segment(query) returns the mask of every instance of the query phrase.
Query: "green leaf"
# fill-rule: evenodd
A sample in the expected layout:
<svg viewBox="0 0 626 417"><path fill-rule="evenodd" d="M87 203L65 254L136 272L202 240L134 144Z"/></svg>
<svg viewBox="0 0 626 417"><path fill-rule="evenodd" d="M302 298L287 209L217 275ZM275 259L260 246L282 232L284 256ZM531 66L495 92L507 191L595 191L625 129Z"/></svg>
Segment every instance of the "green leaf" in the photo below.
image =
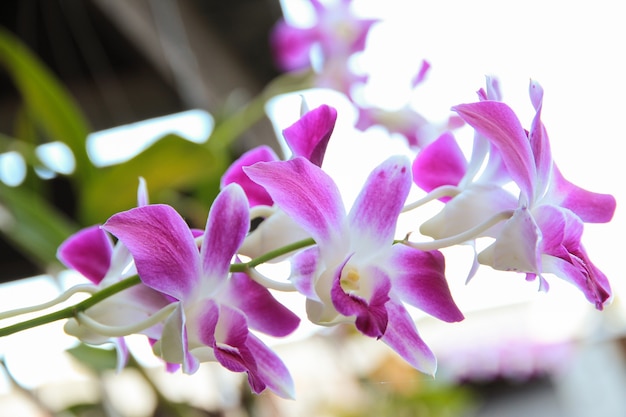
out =
<svg viewBox="0 0 626 417"><path fill-rule="evenodd" d="M90 130L86 119L69 93L53 74L20 40L7 30L0 28L0 63L4 65L20 93L30 115L35 119L39 126L51 140L56 140L66 143L72 151L76 160L76 178L81 180L86 179L93 169L88 157L85 145L85 139Z"/></svg>
<svg viewBox="0 0 626 417"><path fill-rule="evenodd" d="M97 176L93 177L80 196L80 204L79 211L81 219L85 224L101 223L117 212L130 209L137 205L137 186L139 177L145 178L149 190L151 202L163 202L158 199L160 193L176 191L193 192L198 186L220 177L224 170L228 161L203 145L191 142L179 136L167 135L129 161L109 167L101 168Z"/></svg>
<svg viewBox="0 0 626 417"><path fill-rule="evenodd" d="M117 354L115 349L107 349L94 347L81 343L74 347L67 349L67 352L85 366L99 374L106 371L116 369L117 363Z"/></svg>
<svg viewBox="0 0 626 417"><path fill-rule="evenodd" d="M33 192L28 189L19 187L8 187L0 182L0 230L13 245L43 269L49 268L55 265L60 266L56 256L57 247L72 233L79 227L38 194Z"/></svg>

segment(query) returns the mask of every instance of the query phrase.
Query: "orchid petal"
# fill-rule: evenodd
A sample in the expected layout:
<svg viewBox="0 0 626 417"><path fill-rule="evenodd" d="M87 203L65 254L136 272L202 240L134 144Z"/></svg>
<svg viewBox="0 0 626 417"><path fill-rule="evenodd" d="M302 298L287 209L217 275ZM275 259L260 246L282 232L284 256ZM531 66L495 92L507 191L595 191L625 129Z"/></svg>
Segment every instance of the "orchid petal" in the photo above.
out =
<svg viewBox="0 0 626 417"><path fill-rule="evenodd" d="M349 291L347 292L342 288L341 279L345 263L336 271L333 281L331 292L332 303L339 313L345 316L356 316L355 325L360 332L368 336L378 338L382 337L387 326L387 311L385 305L389 299L389 292L391 288L391 284L389 278L386 273L379 269L374 267L367 268L367 271L361 271L358 273L369 275L371 290L371 294L368 300L364 298L355 292Z"/></svg>
<svg viewBox="0 0 626 417"><path fill-rule="evenodd" d="M228 304L243 311L247 318L249 327L275 337L281 337L286 336L291 333L299 326L300 318L276 300L272 295L268 289L253 281L244 273L233 273L229 281L228 293L225 296L229 302Z"/></svg>
<svg viewBox="0 0 626 417"><path fill-rule="evenodd" d="M178 303L177 307L164 323L162 336L159 342L159 347L161 351L161 356L166 362L182 364L183 373L191 374L195 373L199 367L199 361L189 352L188 343L188 334L185 324L186 320L184 311L181 303Z"/></svg>
<svg viewBox="0 0 626 417"><path fill-rule="evenodd" d="M111 258L111 263L109 269L100 284L100 286L107 286L118 281L123 278L132 276L137 274L134 264L132 256L127 247L120 242L119 242L114 246Z"/></svg>
<svg viewBox="0 0 626 417"><path fill-rule="evenodd" d="M428 61L424 60L423 59L418 72L414 77L411 82L412 89L418 86L419 84L423 83L425 79L427 74L431 67L431 65Z"/></svg>
<svg viewBox="0 0 626 417"><path fill-rule="evenodd" d="M320 302L320 300L315 290L315 275L320 257L319 247L312 247L301 251L292 256L290 260L291 264L291 274L289 278L299 292L309 298Z"/></svg>
<svg viewBox="0 0 626 417"><path fill-rule="evenodd" d="M393 280L393 291L404 301L439 319L449 322L457 322L465 318L454 302L445 275L445 260L440 251L422 251L403 245L393 245L392 250L392 256L389 263L394 267Z"/></svg>
<svg viewBox="0 0 626 417"><path fill-rule="evenodd" d="M233 183L228 185L218 194L211 207L207 221L204 238L201 248L200 254L203 264L204 280L203 285L207 285L214 289L220 281L226 280L232 259L243 242L248 231L250 222L248 202L242 188L238 185Z"/></svg>
<svg viewBox="0 0 626 417"><path fill-rule="evenodd" d="M254 353L254 357L256 362L256 372L259 379L273 392L283 398L290 399L294 399L295 395L294 383L288 370L280 358L254 335L250 333L247 339L246 344L249 350Z"/></svg>
<svg viewBox="0 0 626 417"><path fill-rule="evenodd" d="M271 206L273 202L271 198L264 188L253 181L243 172L243 167L250 166L257 162L267 162L280 160L275 153L269 146L262 145L246 152L233 162L223 175L221 179L221 184L222 188L231 183L237 183L243 188L249 201L250 207L261 205Z"/></svg>
<svg viewBox="0 0 626 417"><path fill-rule="evenodd" d="M246 317L238 310L222 305L219 310L219 316L215 330L215 337L213 346L215 356L219 363L226 368L234 372L247 372L248 376L248 381L253 392L259 393L265 389L266 384L258 374L255 353L246 345L250 336L247 324Z"/></svg>
<svg viewBox="0 0 626 417"><path fill-rule="evenodd" d="M575 214L579 216L583 222L590 223L602 223L609 222L613 217L616 207L616 199L611 195L592 192L583 189L571 183L563 177L561 173L554 165L552 185L546 197L547 202L572 210Z"/></svg>
<svg viewBox="0 0 626 417"><path fill-rule="evenodd" d="M458 105L452 108L470 125L494 144L500 151L505 165L511 177L518 185L527 198L532 198L534 194L534 183L536 174L534 160L528 138L515 113L504 103L486 100L474 103Z"/></svg>
<svg viewBox="0 0 626 417"><path fill-rule="evenodd" d="M79 272L93 283L97 285L106 275L111 265L111 261L113 250L113 244L111 239L104 230L101 229L99 225L95 225L83 229L72 235L60 245L57 252L57 256L64 265Z"/></svg>
<svg viewBox="0 0 626 417"><path fill-rule="evenodd" d="M496 77L488 76L486 77L487 93L487 100L502 101L502 97L501 89L499 81Z"/></svg>
<svg viewBox="0 0 626 417"><path fill-rule="evenodd" d="M535 191L537 195L533 197L536 199L544 193L549 183L553 164L548 135L544 126L540 119L541 115L543 96L543 90L539 84L531 81L530 88L531 99L536 110L536 114L533 120L529 134L529 138L537 170L537 180Z"/></svg>
<svg viewBox="0 0 626 417"><path fill-rule="evenodd" d="M183 219L172 207L165 205L146 205L113 215L102 227L119 238L128 248L133 256L139 276L146 285L180 300L190 297L199 283L201 267L196 244L189 228Z"/></svg>
<svg viewBox="0 0 626 417"><path fill-rule="evenodd" d="M532 104L535 109L535 111L539 112L542 106L543 102L543 97L544 91L542 87L537 81L531 80L529 86L529 94ZM497 100L500 101L502 100Z"/></svg>
<svg viewBox="0 0 626 417"><path fill-rule="evenodd" d="M216 342L216 337L215 335L220 313L220 306L214 299L210 299L201 302L194 315L194 319L189 325L194 327L190 332L195 339L197 339L198 344L206 345L212 348Z"/></svg>
<svg viewBox="0 0 626 417"><path fill-rule="evenodd" d="M605 275L591 262L581 242L583 223L578 217L569 211L552 206L541 206L536 211L535 216L544 237L542 248L543 252L543 272L550 272L578 287L589 301L595 305L597 309L602 310L604 305L611 299L611 290L609 282Z"/></svg>
<svg viewBox="0 0 626 417"><path fill-rule="evenodd" d="M489 265L497 270L525 272L539 273L541 270L540 242L542 237L541 232L529 210L525 208L521 208L516 210L512 217L505 222L500 233L493 244L479 254L478 258L480 263Z"/></svg>
<svg viewBox="0 0 626 417"><path fill-rule="evenodd" d="M404 306L399 302L392 299L385 305L388 313L388 324L382 340L396 352L413 367L422 372L430 375L434 375L437 367L435 356L429 348L420 337L414 322Z"/></svg>
<svg viewBox="0 0 626 417"><path fill-rule="evenodd" d="M306 158L316 165L321 167L329 140L334 128L337 116L337 110L327 105L323 105L304 114L299 120L289 127L283 130L283 135L294 156L301 156Z"/></svg>
<svg viewBox="0 0 626 417"><path fill-rule="evenodd" d="M420 233L438 239L454 236L483 223L493 216L504 211L517 208L519 202L510 193L498 186L473 185L451 200L446 205L440 212L420 226ZM494 236L502 226L495 225L480 236Z"/></svg>
<svg viewBox="0 0 626 417"><path fill-rule="evenodd" d="M464 155L451 132L446 132L426 147L419 152L412 165L413 180L415 184L427 192L444 185L458 185L463 178L467 170L467 162ZM450 200L450 197L445 197L440 200L446 202Z"/></svg>
<svg viewBox="0 0 626 417"><path fill-rule="evenodd" d="M410 163L409 159L403 156L395 156L389 158L373 170L368 177L349 214L349 222L351 230L353 244L359 247L368 247L368 252L385 244L391 244L396 230L397 219L405 203L411 186Z"/></svg>
<svg viewBox="0 0 626 417"><path fill-rule="evenodd" d="M218 345L222 344L237 348L241 347L245 344L248 334L248 327L245 315L240 311L224 304L221 304L219 308L219 315L214 335L215 344ZM202 340L206 343L209 341Z"/></svg>
<svg viewBox="0 0 626 417"><path fill-rule="evenodd" d="M137 194L137 206L141 206L148 205L149 203L149 198L147 186L145 179L143 177L139 177L139 184Z"/></svg>
<svg viewBox="0 0 626 417"><path fill-rule="evenodd" d="M244 169L250 178L266 188L268 192L279 207L291 217L319 243L328 242L342 229L342 223L345 216L345 211L340 193L336 185L330 177L318 167L300 156L288 161L268 162L260 162Z"/></svg>
<svg viewBox="0 0 626 417"><path fill-rule="evenodd" d="M118 338L114 338L113 342L116 352L117 361L116 364L116 373L118 374L122 372L128 361L129 353L128 347L123 336Z"/></svg>

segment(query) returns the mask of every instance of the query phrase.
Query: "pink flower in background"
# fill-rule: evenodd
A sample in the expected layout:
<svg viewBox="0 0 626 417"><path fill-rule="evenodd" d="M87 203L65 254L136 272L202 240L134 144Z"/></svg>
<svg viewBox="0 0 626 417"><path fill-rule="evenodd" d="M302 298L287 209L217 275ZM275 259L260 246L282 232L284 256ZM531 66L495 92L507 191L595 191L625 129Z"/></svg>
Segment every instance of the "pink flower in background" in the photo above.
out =
<svg viewBox="0 0 626 417"><path fill-rule="evenodd" d="M352 4L351 0L338 0L330 2L324 2L317 0L310 0L314 15L314 23L309 27L300 27L290 24L284 19L278 22L271 33L270 41L277 66L284 71L294 71L313 68L317 74L316 86L331 88L344 93L350 98L352 86L356 84L365 82L367 77L357 74L350 70L348 63L349 59L356 53L363 51L368 33L377 20L358 18L351 9Z"/></svg>

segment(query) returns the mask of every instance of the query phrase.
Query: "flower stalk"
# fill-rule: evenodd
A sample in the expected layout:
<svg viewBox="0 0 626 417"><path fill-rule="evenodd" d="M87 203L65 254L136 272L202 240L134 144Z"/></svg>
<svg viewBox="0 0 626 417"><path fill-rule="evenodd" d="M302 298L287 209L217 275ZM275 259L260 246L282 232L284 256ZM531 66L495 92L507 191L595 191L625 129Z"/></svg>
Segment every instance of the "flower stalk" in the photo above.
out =
<svg viewBox="0 0 626 417"><path fill-rule="evenodd" d="M81 314L89 308L112 296L141 282L138 276L133 276L106 287L94 293L88 298L76 304L54 312L8 326L0 328L0 337L7 336L25 330L57 321L74 317L81 321L85 321L85 316ZM250 273L253 268L278 257L315 244L314 239L305 239L274 250L244 263L238 263L230 265L230 272L241 272ZM2 313L0 320L48 308L66 300L73 295L80 292L90 292L87 287L82 285L71 288L53 300L40 305L9 311ZM292 291L290 284L274 282L273 287L285 291ZM252 278L259 277L260 273L254 273Z"/></svg>

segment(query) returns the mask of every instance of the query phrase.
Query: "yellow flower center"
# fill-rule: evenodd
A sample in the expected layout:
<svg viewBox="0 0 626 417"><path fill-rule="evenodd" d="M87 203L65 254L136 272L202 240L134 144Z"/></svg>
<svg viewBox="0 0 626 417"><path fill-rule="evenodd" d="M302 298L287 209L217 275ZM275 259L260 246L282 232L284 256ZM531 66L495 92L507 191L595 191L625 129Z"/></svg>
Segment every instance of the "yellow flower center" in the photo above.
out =
<svg viewBox="0 0 626 417"><path fill-rule="evenodd" d="M342 272L340 280L340 283L344 291L357 291L360 287L359 283L360 277L359 273L357 269L353 267L345 267Z"/></svg>

